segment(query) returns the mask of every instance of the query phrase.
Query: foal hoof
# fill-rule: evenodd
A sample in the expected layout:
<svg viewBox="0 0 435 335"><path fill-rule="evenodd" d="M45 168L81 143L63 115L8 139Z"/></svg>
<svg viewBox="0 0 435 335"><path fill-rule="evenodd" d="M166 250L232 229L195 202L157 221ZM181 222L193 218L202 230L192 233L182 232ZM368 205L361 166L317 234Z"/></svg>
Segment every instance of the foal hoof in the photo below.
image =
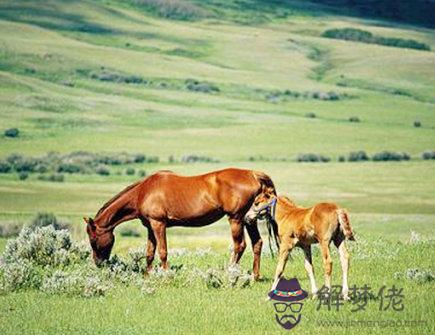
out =
<svg viewBox="0 0 435 335"><path fill-rule="evenodd" d="M350 296L349 298L348 294L344 294L342 297L344 301L350 301Z"/></svg>

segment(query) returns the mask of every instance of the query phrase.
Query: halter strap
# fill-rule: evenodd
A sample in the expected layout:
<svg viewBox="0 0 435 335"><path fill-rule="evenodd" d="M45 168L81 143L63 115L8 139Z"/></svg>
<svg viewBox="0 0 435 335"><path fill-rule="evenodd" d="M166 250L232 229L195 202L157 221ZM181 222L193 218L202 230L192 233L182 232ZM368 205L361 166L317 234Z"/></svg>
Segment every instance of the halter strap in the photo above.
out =
<svg viewBox="0 0 435 335"><path fill-rule="evenodd" d="M269 202L264 205L257 210L255 210L255 211L258 215L261 211L266 210L272 220L275 220L275 216L277 200L277 197L275 197Z"/></svg>

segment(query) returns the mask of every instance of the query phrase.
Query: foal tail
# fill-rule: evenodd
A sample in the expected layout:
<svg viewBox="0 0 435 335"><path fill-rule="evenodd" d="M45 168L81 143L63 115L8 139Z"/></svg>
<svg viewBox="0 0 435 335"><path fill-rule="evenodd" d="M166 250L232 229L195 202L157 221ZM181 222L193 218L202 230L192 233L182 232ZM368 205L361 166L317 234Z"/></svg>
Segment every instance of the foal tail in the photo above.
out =
<svg viewBox="0 0 435 335"><path fill-rule="evenodd" d="M354 235L352 229L349 219L349 216L346 210L342 209L339 209L335 212L337 213L338 221L346 239L353 241L355 241Z"/></svg>

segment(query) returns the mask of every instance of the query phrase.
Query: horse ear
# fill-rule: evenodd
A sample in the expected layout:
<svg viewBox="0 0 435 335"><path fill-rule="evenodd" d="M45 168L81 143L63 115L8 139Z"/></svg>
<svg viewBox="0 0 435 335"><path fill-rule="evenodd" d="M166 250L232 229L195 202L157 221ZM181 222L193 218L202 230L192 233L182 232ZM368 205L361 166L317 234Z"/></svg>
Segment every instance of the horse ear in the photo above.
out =
<svg viewBox="0 0 435 335"><path fill-rule="evenodd" d="M89 225L94 231L95 228L95 224L93 219L89 217L85 217L83 218L85 223Z"/></svg>

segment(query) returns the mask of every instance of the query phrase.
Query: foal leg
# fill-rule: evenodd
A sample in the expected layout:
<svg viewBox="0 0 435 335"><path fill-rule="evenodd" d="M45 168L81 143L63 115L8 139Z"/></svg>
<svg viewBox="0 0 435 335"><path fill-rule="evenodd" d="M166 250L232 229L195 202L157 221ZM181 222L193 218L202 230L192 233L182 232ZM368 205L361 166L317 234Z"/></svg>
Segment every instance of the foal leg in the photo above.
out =
<svg viewBox="0 0 435 335"><path fill-rule="evenodd" d="M346 247L344 238L340 238L333 241L338 250L339 255L342 269L342 292L344 300L349 300L348 292L349 292L348 284L348 280L349 258L349 254Z"/></svg>
<svg viewBox="0 0 435 335"><path fill-rule="evenodd" d="M163 222L152 220L150 220L151 226L157 241L157 245L162 269L166 270L168 269L167 256L167 250L166 229L166 224Z"/></svg>
<svg viewBox="0 0 435 335"><path fill-rule="evenodd" d="M329 245L329 241L325 240L324 240L320 242L320 246L322 254L324 270L325 272L325 285L328 289L330 292L331 287L331 283L332 265L332 261L330 256Z"/></svg>
<svg viewBox="0 0 435 335"><path fill-rule="evenodd" d="M233 242L233 251L230 263L233 264L238 264L241 258L246 247L246 243L244 237L243 225L243 221L238 219L230 218L230 225Z"/></svg>
<svg viewBox="0 0 435 335"><path fill-rule="evenodd" d="M317 295L317 289L315 281L312 259L311 246L309 245L302 246L302 248L305 256L304 265L310 281L311 287L311 291L313 295L313 297Z"/></svg>
<svg viewBox="0 0 435 335"><path fill-rule="evenodd" d="M285 269L286 264L288 260L290 252L293 248L294 247L294 243L293 242L288 240L282 239L279 250L279 255L278 262L275 273L274 281L272 286L272 290L276 288L277 285L279 280L283 274Z"/></svg>
<svg viewBox="0 0 435 335"><path fill-rule="evenodd" d="M262 245L263 243L257 226L255 222L254 224L245 225L249 236L251 240L252 247L254 256L253 267L254 280L258 280L260 276L260 265L261 253Z"/></svg>

